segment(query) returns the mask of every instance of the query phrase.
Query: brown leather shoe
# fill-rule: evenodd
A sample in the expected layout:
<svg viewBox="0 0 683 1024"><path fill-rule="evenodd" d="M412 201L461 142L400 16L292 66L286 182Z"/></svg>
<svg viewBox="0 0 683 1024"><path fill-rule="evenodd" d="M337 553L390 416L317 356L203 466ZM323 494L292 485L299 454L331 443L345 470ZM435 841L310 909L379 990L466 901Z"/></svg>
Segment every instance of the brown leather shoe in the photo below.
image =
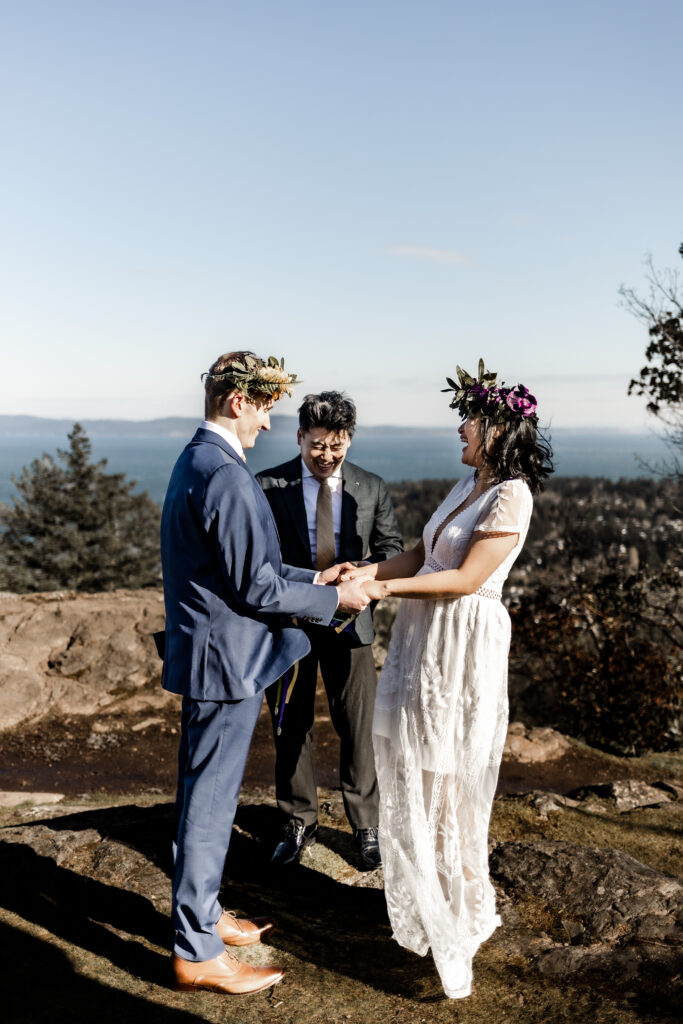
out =
<svg viewBox="0 0 683 1024"><path fill-rule="evenodd" d="M257 943L265 936L277 927L276 919L265 917L258 917L251 919L238 919L234 913L223 910L221 917L216 924L216 928L220 937L226 946L245 946Z"/></svg>
<svg viewBox="0 0 683 1024"><path fill-rule="evenodd" d="M237 959L227 948L222 954L211 960L200 962L191 962L183 959L174 954L172 958L172 964L175 980L174 988L178 991L191 991L206 990L226 994L247 994L260 991L270 987L281 981L285 973L279 966L251 966Z"/></svg>

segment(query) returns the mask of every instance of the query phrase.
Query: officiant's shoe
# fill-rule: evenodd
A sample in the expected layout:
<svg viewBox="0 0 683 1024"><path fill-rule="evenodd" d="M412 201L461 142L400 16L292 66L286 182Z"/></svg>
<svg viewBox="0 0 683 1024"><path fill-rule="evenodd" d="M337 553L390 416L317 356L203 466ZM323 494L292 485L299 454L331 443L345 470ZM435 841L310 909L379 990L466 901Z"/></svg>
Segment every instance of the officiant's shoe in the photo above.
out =
<svg viewBox="0 0 683 1024"><path fill-rule="evenodd" d="M354 836L357 847L364 864L371 869L375 869L381 866L381 857L378 839L378 828L375 827L366 829L359 829L354 832Z"/></svg>
<svg viewBox="0 0 683 1024"><path fill-rule="evenodd" d="M226 994L247 994L269 988L283 979L284 971L278 966L252 966L237 959L227 948L221 955L208 961L196 962L187 961L174 954L172 960L172 966L174 977L174 986L177 991L191 991L206 990Z"/></svg>
<svg viewBox="0 0 683 1024"><path fill-rule="evenodd" d="M283 867L296 863L299 859L303 850L307 847L316 843L318 834L318 823L306 826L294 819L290 819L283 830L283 837L274 850L270 863L272 867Z"/></svg>
<svg viewBox="0 0 683 1024"><path fill-rule="evenodd" d="M237 918L234 913L224 910L216 925L216 928L220 937L226 946L246 946L259 942L277 926L275 919L266 917L258 917L251 919Z"/></svg>

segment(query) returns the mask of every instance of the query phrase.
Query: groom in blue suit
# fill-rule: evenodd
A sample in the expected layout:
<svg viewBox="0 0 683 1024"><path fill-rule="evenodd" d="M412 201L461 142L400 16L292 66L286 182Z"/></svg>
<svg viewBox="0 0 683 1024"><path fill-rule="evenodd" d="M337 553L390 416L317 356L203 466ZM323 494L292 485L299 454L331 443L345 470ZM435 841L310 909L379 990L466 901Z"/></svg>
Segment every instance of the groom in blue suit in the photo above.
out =
<svg viewBox="0 0 683 1024"><path fill-rule="evenodd" d="M166 613L165 649L162 682L165 689L183 696L173 875L173 922L176 935L172 960L176 987L182 990L206 989L229 994L244 994L272 986L284 976L279 966L252 967L236 958L229 948L259 942L275 925L269 918L239 919L222 909L217 899L251 737L261 708L263 692L309 651L310 643L292 619L328 625L338 607L343 612L361 611L368 603L359 582L317 587L337 580L337 566L323 573L282 565L278 536L268 502L245 463L244 450L253 446L260 430L269 430L269 411L282 393L290 393L294 380L274 358L264 361L247 352L232 352L218 358L205 376L205 420L175 463L162 512L161 541Z"/></svg>

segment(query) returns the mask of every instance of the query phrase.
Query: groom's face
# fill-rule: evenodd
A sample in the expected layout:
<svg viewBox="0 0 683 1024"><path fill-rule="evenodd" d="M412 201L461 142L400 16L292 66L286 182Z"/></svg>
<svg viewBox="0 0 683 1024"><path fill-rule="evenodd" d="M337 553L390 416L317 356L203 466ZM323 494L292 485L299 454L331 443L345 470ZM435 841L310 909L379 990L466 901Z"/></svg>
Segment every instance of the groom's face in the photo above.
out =
<svg viewBox="0 0 683 1024"><path fill-rule="evenodd" d="M297 439L301 449L302 458L307 468L317 479L322 480L332 476L344 460L350 445L351 439L346 431L337 432L329 431L323 427L315 427L306 432L298 431Z"/></svg>
<svg viewBox="0 0 683 1024"><path fill-rule="evenodd" d="M270 421L269 414L274 404L274 400L270 398L266 398L245 402L240 417L237 421L237 432L244 449L253 447L261 430L270 430Z"/></svg>

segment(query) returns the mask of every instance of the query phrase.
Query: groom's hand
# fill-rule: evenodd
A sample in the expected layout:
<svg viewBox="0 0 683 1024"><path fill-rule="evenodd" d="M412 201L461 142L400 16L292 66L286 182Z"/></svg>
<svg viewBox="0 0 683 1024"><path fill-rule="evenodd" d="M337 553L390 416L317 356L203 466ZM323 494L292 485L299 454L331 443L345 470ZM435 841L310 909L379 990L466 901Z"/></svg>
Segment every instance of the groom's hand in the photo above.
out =
<svg viewBox="0 0 683 1024"><path fill-rule="evenodd" d="M365 592L361 582L355 581L339 583L337 587L339 598L338 610L347 613L358 613L365 609L370 602L369 598Z"/></svg>
<svg viewBox="0 0 683 1024"><path fill-rule="evenodd" d="M320 572L316 583L322 585L331 585L336 584L339 580L340 574L354 568L354 563L346 561L332 566L325 570Z"/></svg>
<svg viewBox="0 0 683 1024"><path fill-rule="evenodd" d="M367 568L370 564L368 561L355 563L346 563L340 567L340 582L362 579L373 578L372 573L368 573Z"/></svg>

